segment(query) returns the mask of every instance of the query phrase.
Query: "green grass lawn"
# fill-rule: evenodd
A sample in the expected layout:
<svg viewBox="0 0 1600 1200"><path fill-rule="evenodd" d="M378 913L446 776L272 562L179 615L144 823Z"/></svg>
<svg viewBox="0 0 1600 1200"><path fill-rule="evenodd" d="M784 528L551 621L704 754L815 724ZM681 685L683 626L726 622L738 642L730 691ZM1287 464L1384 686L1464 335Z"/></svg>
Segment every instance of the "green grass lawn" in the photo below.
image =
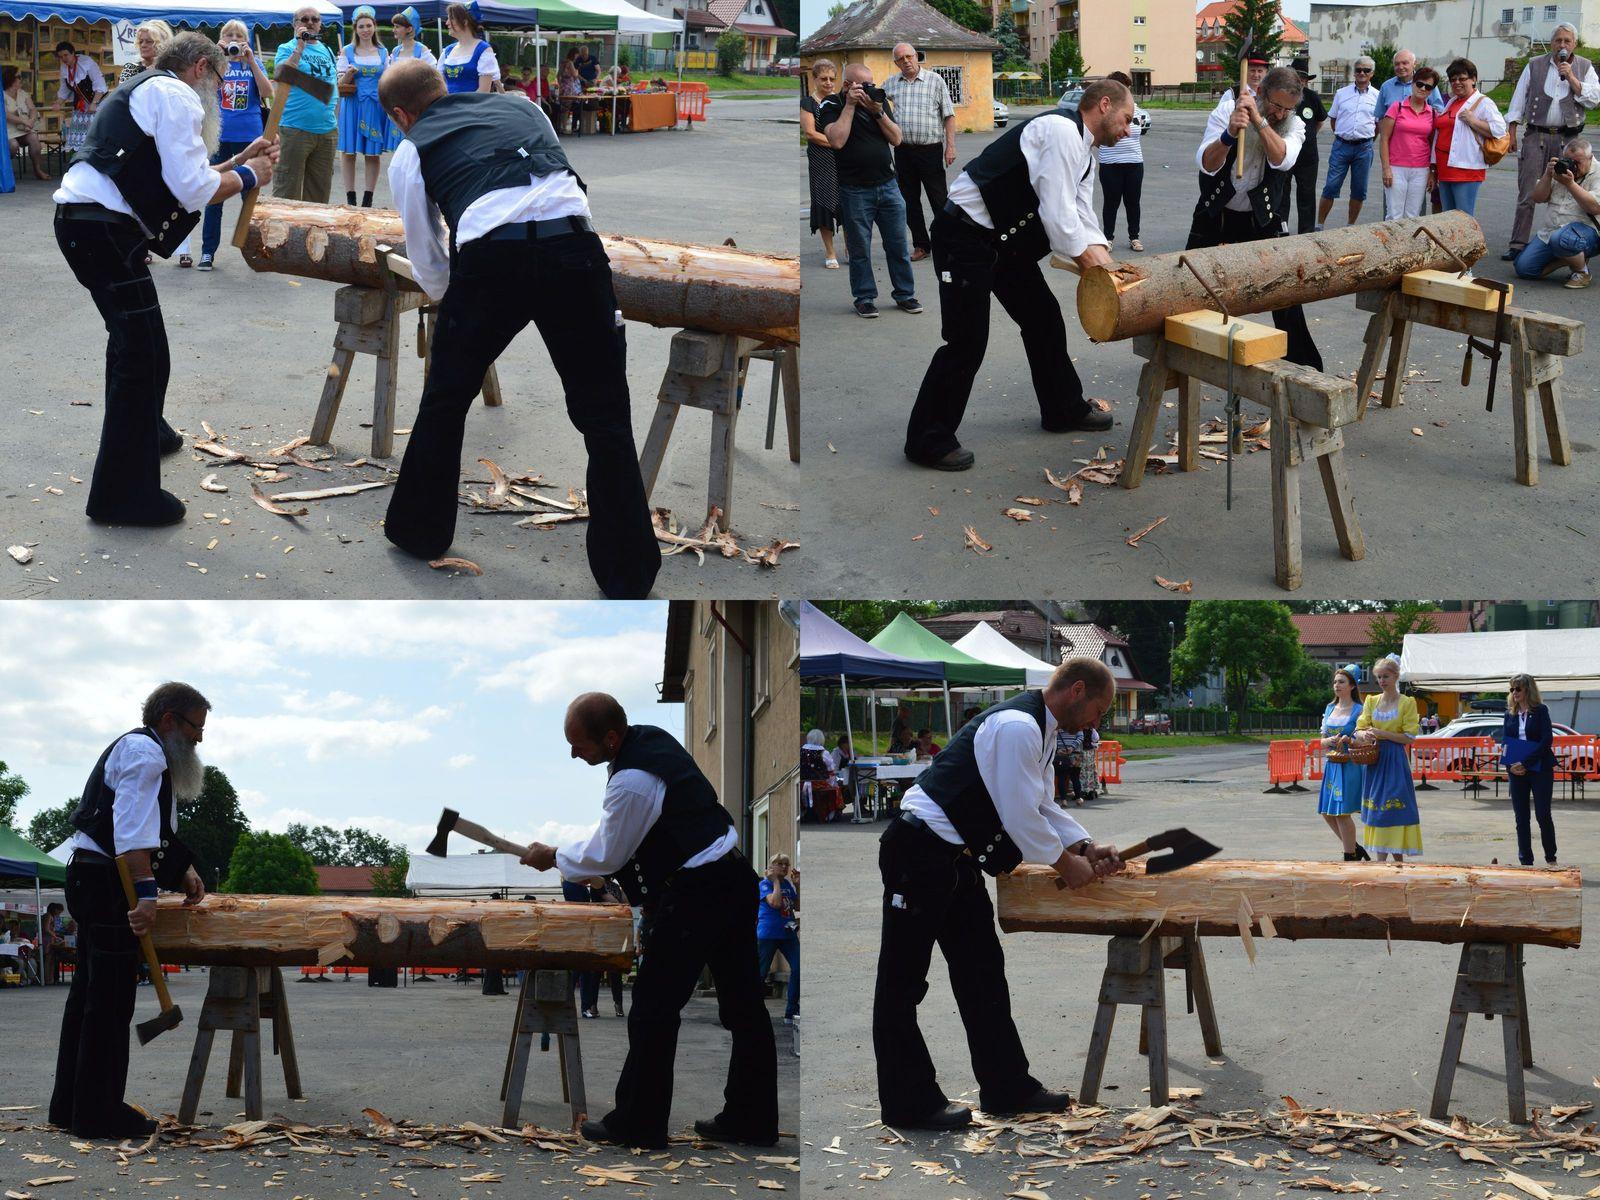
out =
<svg viewBox="0 0 1600 1200"><path fill-rule="evenodd" d="M708 84L709 93L714 96L730 93L752 92L795 93L798 103L798 84L793 80L781 77L736 74L727 78L713 72L685 71L683 78L685 82L699 82ZM675 74L663 77L675 78Z"/></svg>

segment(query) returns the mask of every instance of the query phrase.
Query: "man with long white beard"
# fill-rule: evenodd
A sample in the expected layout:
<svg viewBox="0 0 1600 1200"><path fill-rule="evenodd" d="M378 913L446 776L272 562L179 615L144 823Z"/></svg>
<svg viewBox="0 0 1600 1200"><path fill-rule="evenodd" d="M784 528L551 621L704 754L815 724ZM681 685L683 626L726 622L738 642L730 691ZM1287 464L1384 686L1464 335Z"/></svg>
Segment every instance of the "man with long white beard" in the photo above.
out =
<svg viewBox="0 0 1600 1200"><path fill-rule="evenodd" d="M82 147L56 193L55 236L70 269L94 300L109 335L102 433L87 502L87 515L97 523L159 527L183 520L184 504L160 486L160 456L181 449L183 440L163 419L170 360L161 309L146 261L152 252L168 258L195 225L205 207L268 182L278 157L277 146L259 138L232 160L213 166L208 161L218 140L220 121L217 91L227 60L218 46L199 33L185 32L169 41L150 68L121 85L101 103Z"/></svg>
<svg viewBox="0 0 1600 1200"><path fill-rule="evenodd" d="M140 953L137 938L154 927L157 889L184 892L186 905L198 904L206 892L187 849L177 837L177 804L199 796L205 772L197 751L211 704L191 685L171 681L155 689L142 705L142 726L119 737L100 755L71 820L74 826L65 889L68 911L79 927L77 963L64 1010L49 1121L81 1138L140 1138L154 1131L157 1124L123 1100L129 1060L129 1030L134 1010ZM137 906L129 910L115 859L123 857L134 881Z"/></svg>

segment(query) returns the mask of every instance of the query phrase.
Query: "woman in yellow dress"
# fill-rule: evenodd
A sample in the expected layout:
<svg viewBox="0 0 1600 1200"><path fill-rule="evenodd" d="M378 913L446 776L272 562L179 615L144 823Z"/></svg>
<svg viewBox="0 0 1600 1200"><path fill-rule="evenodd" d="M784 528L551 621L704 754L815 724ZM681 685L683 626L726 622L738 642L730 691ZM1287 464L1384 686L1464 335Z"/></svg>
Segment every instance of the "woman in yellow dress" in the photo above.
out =
<svg viewBox="0 0 1600 1200"><path fill-rule="evenodd" d="M1377 762L1366 767L1363 787L1362 814L1364 844L1381 862L1386 856L1396 861L1421 855L1422 845L1419 814L1407 749L1419 730L1419 712L1414 698L1399 693L1399 658L1392 653L1374 664L1373 675L1381 690L1365 698L1357 724L1356 740L1378 743L1379 751Z"/></svg>

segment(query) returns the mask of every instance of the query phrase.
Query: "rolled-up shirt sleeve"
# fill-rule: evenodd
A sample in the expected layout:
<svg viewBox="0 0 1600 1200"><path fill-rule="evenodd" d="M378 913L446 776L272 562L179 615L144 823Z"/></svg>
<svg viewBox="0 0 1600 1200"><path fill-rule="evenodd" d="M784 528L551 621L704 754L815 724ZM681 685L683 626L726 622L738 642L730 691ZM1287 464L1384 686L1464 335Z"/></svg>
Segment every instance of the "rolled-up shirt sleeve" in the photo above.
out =
<svg viewBox="0 0 1600 1200"><path fill-rule="evenodd" d="M1221 167L1208 171L1204 164L1205 153L1210 146L1218 142L1227 128L1234 104L1231 93L1223 96L1208 118L1205 130L1196 153L1196 164L1201 173L1214 176Z"/></svg>
<svg viewBox="0 0 1600 1200"><path fill-rule="evenodd" d="M1039 727L1026 715L1021 719L992 718L984 723L974 739L974 751L979 774L994 801L1004 829L1021 852L1025 861L1049 865L1058 861L1067 844L1044 808L1055 805L1042 763L1043 749Z"/></svg>
<svg viewBox="0 0 1600 1200"><path fill-rule="evenodd" d="M412 265L415 282L435 301L443 299L449 283L449 263L446 228L439 210L428 197L420 175L420 161L413 143L403 140L391 158L388 179L395 206L401 217L406 237L407 256Z"/></svg>
<svg viewBox="0 0 1600 1200"><path fill-rule="evenodd" d="M603 815L595 832L590 838L556 849L556 867L564 879L574 880L611 875L630 859L660 815L665 796L665 783L657 776L635 768L616 771L609 781L603 801Z"/></svg>
<svg viewBox="0 0 1600 1200"><path fill-rule="evenodd" d="M1024 128L1020 145L1029 167L1030 179L1039 198L1039 214L1045 225L1052 251L1063 258L1074 259L1093 244L1108 245L1107 241L1093 217L1086 218L1078 195L1086 168L1092 168L1081 134L1073 123L1063 120L1033 121Z"/></svg>
<svg viewBox="0 0 1600 1200"><path fill-rule="evenodd" d="M190 213L204 210L218 189L221 175L209 165L209 156L202 138L204 106L192 88L174 79L158 78L135 91L130 104L130 111L136 123L154 138L160 152L163 181L176 200Z"/></svg>
<svg viewBox="0 0 1600 1200"><path fill-rule="evenodd" d="M160 846L162 835L159 797L162 777L166 769L165 757L157 743L142 735L129 735L119 742L107 759L104 775L104 784L114 792L113 833L117 852L154 849Z"/></svg>
<svg viewBox="0 0 1600 1200"><path fill-rule="evenodd" d="M1268 165L1280 171L1292 171L1305 141L1306 132L1304 122L1296 115L1290 115L1279 135L1285 143L1285 152L1283 158L1277 163L1272 163L1268 159Z"/></svg>

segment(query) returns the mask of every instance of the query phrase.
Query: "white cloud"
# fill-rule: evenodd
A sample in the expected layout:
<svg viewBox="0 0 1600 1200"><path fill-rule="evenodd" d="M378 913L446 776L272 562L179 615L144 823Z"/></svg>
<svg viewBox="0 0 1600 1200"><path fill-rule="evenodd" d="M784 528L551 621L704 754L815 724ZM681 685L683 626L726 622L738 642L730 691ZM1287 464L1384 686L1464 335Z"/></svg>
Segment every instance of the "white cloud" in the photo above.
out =
<svg viewBox="0 0 1600 1200"><path fill-rule="evenodd" d="M235 758L272 754L318 763L346 757L379 756L428 741L447 710L429 708L410 718L383 720L368 718L337 719L288 715L237 716L219 724L214 733L208 734L208 745L214 745L212 757Z"/></svg>
<svg viewBox="0 0 1600 1200"><path fill-rule="evenodd" d="M476 762L476 755L470 754L457 754L450 757L447 761L447 765L452 769L459 770L471 765Z"/></svg>
<svg viewBox="0 0 1600 1200"><path fill-rule="evenodd" d="M584 691L611 692L624 706L638 709L658 702L657 684L661 672L663 644L659 630L631 630L609 635L571 638L519 660L510 662L482 677L484 688L519 688L533 703L564 703ZM640 721L638 713L632 713L629 720Z"/></svg>

